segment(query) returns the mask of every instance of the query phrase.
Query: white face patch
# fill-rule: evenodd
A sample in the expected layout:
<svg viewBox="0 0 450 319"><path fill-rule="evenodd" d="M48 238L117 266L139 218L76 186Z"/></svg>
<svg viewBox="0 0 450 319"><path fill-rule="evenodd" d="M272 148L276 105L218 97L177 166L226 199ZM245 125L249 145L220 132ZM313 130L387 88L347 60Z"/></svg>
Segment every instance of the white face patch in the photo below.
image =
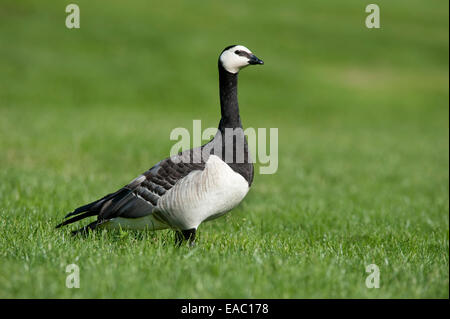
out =
<svg viewBox="0 0 450 319"><path fill-rule="evenodd" d="M222 53L220 57L220 61L223 67L229 72L234 74L238 72L242 68L249 65L249 58L246 56L239 55L234 52L238 51L242 51L246 52L250 55L253 53L249 49L241 45L236 46L232 47Z"/></svg>

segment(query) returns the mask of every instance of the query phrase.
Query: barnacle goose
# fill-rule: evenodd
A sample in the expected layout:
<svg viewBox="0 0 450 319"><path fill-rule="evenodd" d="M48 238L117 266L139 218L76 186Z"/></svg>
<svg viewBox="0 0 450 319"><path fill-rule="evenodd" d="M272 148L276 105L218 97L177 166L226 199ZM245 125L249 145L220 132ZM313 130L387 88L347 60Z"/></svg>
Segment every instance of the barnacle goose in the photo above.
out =
<svg viewBox="0 0 450 319"><path fill-rule="evenodd" d="M181 244L185 239L193 245L198 226L204 221L212 220L231 210L244 199L253 181L253 165L248 152L247 142L243 132L239 111L237 93L237 82L239 70L249 65L264 64L249 49L241 45L232 45L225 48L221 53L218 60L221 115L218 130L214 138L205 145L185 151L163 160L119 190L89 204L82 206L65 216L65 220L55 227L58 228L91 216L97 216L97 220L80 229L73 232L75 234L98 228L148 229L155 230L170 228L176 230L176 243ZM235 135L226 135L230 132Z"/></svg>

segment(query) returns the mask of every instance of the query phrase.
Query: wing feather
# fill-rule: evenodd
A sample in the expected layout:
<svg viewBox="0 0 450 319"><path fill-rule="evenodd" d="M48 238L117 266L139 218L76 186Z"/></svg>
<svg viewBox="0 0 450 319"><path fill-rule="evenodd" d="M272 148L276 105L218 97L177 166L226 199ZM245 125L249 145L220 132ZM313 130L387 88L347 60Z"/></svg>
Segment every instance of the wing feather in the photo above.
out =
<svg viewBox="0 0 450 319"><path fill-rule="evenodd" d="M128 218L139 218L153 213L158 211L158 200L179 181L191 172L195 170L203 170L205 166L204 162L199 163L183 162L187 158L192 158L192 149L186 153L177 155L179 161L173 161L171 157L159 162L143 174L135 179L127 185L117 191L89 204L80 207L67 215L66 218L76 215L75 218L63 221L58 227L66 225L90 216L98 215L98 221L101 222L117 217Z"/></svg>

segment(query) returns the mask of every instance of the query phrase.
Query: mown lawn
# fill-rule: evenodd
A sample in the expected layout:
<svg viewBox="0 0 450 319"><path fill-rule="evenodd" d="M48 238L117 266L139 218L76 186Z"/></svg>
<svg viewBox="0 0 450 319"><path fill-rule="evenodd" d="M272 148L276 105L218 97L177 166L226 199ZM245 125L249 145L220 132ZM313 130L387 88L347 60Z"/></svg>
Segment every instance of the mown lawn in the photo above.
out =
<svg viewBox="0 0 450 319"><path fill-rule="evenodd" d="M81 29L68 31L64 26L66 2L1 0L0 13L0 298L248 298L449 298L449 178L448 1L376 1L381 9L381 30L365 29L365 3L358 0L338 1L174 1L170 2L77 0L81 10ZM245 69L240 76L239 91L242 121L246 127L279 128L278 172L273 175L256 175L253 186L245 201L227 216L200 226L198 246L174 248L172 232L96 232L85 238L71 238L69 229L53 229L71 209L116 190L169 154L171 129L179 126L192 130L192 119L201 119L203 128L217 126L219 115L217 84L217 56L224 46L235 43L245 44L266 62L264 66ZM81 289L66 289L66 265L74 263L80 267ZM380 289L367 289L365 267L375 263L380 269Z"/></svg>

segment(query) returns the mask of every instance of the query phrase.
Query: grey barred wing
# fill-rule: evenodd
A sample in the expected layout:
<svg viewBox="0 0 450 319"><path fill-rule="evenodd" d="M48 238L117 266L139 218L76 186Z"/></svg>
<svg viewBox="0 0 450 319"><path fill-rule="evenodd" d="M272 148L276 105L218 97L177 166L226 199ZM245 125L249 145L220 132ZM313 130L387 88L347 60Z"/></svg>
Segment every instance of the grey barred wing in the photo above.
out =
<svg viewBox="0 0 450 319"><path fill-rule="evenodd" d="M196 163L192 160L193 149L175 157L164 159L147 171L119 190L90 203L79 207L72 212L66 215L64 221L55 227L58 228L75 222L91 216L97 216L97 221L90 224L79 231L89 228L92 229L106 221L117 217L128 218L137 218L147 216L158 211L158 201L179 181L193 171L198 170L203 170L205 166L204 162ZM167 223L167 219L161 213L153 214L161 221Z"/></svg>
<svg viewBox="0 0 450 319"><path fill-rule="evenodd" d="M106 220L117 217L130 218L137 218L149 215L157 210L158 200L162 197L180 180L191 172L197 170L204 170L204 163L193 163L175 162L168 158L158 163L149 170L134 180L126 186L114 194L114 196L103 204L99 214L99 219Z"/></svg>

